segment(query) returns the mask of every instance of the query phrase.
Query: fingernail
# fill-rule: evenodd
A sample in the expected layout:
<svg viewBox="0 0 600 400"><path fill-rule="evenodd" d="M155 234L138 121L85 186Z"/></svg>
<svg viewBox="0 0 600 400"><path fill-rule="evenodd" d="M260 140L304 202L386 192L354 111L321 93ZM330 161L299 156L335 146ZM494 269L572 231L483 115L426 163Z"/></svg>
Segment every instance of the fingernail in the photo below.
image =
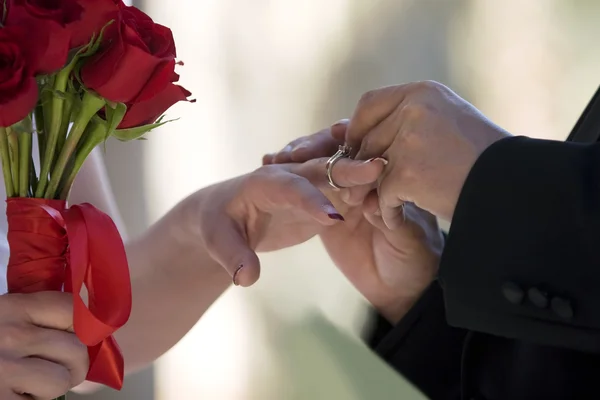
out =
<svg viewBox="0 0 600 400"><path fill-rule="evenodd" d="M334 220L345 221L345 220L342 215L341 215L337 213L332 213L328 214L328 216L329 218Z"/></svg>
<svg viewBox="0 0 600 400"><path fill-rule="evenodd" d="M365 161L366 165L367 163L371 163L375 161L381 161L384 166L387 165L388 165L388 160L384 159L386 158L379 157L375 157Z"/></svg>
<svg viewBox="0 0 600 400"><path fill-rule="evenodd" d="M241 271L244 266L242 263L235 272L234 272L232 280L234 285L237 286L239 286L239 282L237 280L238 275L240 271Z"/></svg>
<svg viewBox="0 0 600 400"><path fill-rule="evenodd" d="M284 147L280 152L281 153L286 153L291 151L292 149L291 145L288 145Z"/></svg>
<svg viewBox="0 0 600 400"><path fill-rule="evenodd" d="M337 127L341 125L347 125L349 123L349 119L342 119L331 125L332 129L333 127Z"/></svg>

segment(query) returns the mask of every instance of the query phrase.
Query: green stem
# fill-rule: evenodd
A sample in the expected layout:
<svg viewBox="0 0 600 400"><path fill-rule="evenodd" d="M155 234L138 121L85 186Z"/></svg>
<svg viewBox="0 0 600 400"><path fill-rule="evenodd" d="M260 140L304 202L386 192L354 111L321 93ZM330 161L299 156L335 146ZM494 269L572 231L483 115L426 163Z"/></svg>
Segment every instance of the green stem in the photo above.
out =
<svg viewBox="0 0 600 400"><path fill-rule="evenodd" d="M29 185L30 171L29 169L31 161L32 145L32 132L22 132L18 134L19 152L18 163L19 161L19 189L18 193L20 197L27 197L29 193Z"/></svg>
<svg viewBox="0 0 600 400"><path fill-rule="evenodd" d="M105 105L105 100L90 92L86 91L83 97L80 111L74 120L73 125L62 150L59 155L57 162L52 172L50 181L44 197L48 199L54 198L58 187L65 171L65 168L76 148L79 141L92 117ZM40 191L40 187L38 183L38 192Z"/></svg>
<svg viewBox="0 0 600 400"><path fill-rule="evenodd" d="M61 190L60 199L65 200L67 199L75 179L83 164L95 147L106 140L107 129L105 125L101 123L91 123L86 130L85 137L81 145L77 150L72 168L61 184Z"/></svg>
<svg viewBox="0 0 600 400"><path fill-rule="evenodd" d="M61 120L61 125L58 137L56 149L56 154L60 154L65 143L71 121L71 115L73 102L68 100L67 99L64 103L62 119ZM54 170L55 162L54 161L50 171Z"/></svg>
<svg viewBox="0 0 600 400"><path fill-rule="evenodd" d="M63 112L64 98L53 92L50 102L44 105L45 108L44 113L45 119L49 122L46 126L45 148L41 165L40 177L35 195L36 198L42 198L46 192L46 187L48 184L49 174L55 156ZM56 75L53 90L56 92L65 93L68 80L73 68L73 64L70 64L62 70ZM47 114L49 110L50 115Z"/></svg>
<svg viewBox="0 0 600 400"><path fill-rule="evenodd" d="M15 194L19 194L19 144L18 137L17 133L10 128L6 128L8 135L8 140L9 154L11 166L13 189Z"/></svg>
<svg viewBox="0 0 600 400"><path fill-rule="evenodd" d="M8 140L8 134L6 128L0 127L0 156L2 164L2 168L4 179L5 188L7 197L13 197L14 195L11 172L9 151Z"/></svg>

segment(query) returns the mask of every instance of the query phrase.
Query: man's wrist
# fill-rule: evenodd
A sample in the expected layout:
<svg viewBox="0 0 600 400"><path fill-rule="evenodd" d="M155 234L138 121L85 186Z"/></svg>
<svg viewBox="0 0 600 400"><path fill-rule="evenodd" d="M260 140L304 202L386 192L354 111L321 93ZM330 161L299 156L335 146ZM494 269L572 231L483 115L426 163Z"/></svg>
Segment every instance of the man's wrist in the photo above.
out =
<svg viewBox="0 0 600 400"><path fill-rule="evenodd" d="M402 319L410 310L419 299L421 295L413 297L407 298L402 298L392 303L382 306L375 306L376 310L391 324L394 325L401 321Z"/></svg>

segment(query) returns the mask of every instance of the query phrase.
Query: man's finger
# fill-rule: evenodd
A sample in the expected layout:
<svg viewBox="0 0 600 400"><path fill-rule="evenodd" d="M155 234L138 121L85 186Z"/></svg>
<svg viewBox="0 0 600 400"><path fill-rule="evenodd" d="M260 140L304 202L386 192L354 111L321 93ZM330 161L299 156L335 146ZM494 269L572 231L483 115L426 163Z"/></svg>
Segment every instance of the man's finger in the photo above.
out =
<svg viewBox="0 0 600 400"><path fill-rule="evenodd" d="M394 170L393 165L389 165L391 167L384 172L381 177L378 189L380 211L384 222L389 229L393 230L397 229L404 220L404 211L402 207L404 203L404 200L401 196L401 184L397 176L393 175L398 172Z"/></svg>
<svg viewBox="0 0 600 400"><path fill-rule="evenodd" d="M400 127L402 123L402 114L403 104L401 104L382 121L365 135L360 144L360 148L356 154L355 159L360 160L364 160L379 156L385 153L392 144L396 138Z"/></svg>
<svg viewBox="0 0 600 400"><path fill-rule="evenodd" d="M330 128L330 135L336 140L342 143L342 145L345 141L345 137L347 128L350 121L349 119L343 119L333 124Z"/></svg>
<svg viewBox="0 0 600 400"><path fill-rule="evenodd" d="M357 154L361 146L361 142L366 135L370 131L383 121L389 115L404 101L408 91L409 85L394 86L386 87L365 93L361 98L348 125L346 133L346 142L353 150L353 155Z"/></svg>

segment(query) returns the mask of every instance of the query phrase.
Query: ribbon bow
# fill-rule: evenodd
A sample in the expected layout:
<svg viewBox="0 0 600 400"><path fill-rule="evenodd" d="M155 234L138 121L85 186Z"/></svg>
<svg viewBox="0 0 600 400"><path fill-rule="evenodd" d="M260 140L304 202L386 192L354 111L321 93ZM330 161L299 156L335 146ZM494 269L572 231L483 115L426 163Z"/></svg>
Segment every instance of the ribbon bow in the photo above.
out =
<svg viewBox="0 0 600 400"><path fill-rule="evenodd" d="M124 359L112 334L126 323L130 316L132 301L129 271L124 246L117 229L110 217L89 204L76 205L67 209L65 201L28 198L11 198L7 200L8 234L10 253L8 268L8 287L10 293L27 293L52 290L63 290L73 294L74 330L80 341L88 347L90 364L87 379L117 389L122 389L124 372ZM84 285L87 290L87 306L81 295Z"/></svg>

